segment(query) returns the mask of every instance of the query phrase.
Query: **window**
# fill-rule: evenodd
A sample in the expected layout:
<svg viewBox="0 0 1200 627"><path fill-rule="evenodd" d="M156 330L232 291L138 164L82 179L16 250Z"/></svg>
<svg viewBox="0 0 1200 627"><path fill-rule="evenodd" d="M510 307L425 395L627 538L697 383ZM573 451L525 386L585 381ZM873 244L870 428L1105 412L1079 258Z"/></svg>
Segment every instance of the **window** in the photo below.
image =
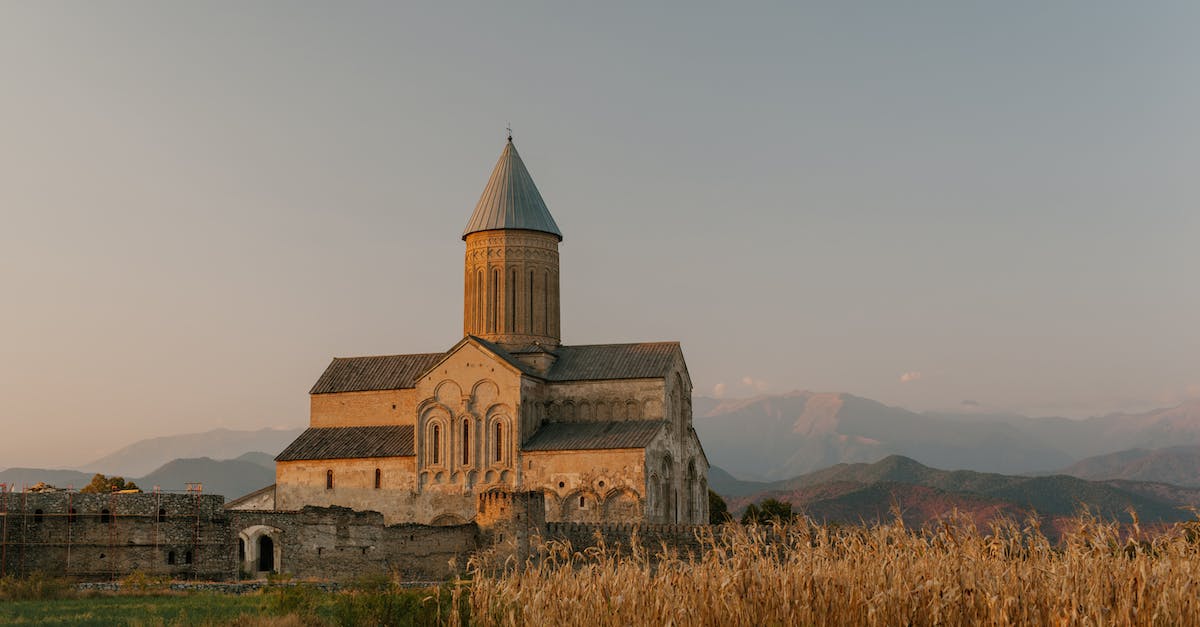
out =
<svg viewBox="0 0 1200 627"><path fill-rule="evenodd" d="M174 565L176 562L176 555L174 551L168 551L167 556L167 565Z"/></svg>
<svg viewBox="0 0 1200 627"><path fill-rule="evenodd" d="M527 333L536 333L534 320L535 316L534 295L534 273L531 269L529 273L528 290L528 308L526 317L527 321Z"/></svg>
<svg viewBox="0 0 1200 627"><path fill-rule="evenodd" d="M157 519L160 523L166 521L166 513L165 509L161 508L158 511Z"/></svg>
<svg viewBox="0 0 1200 627"><path fill-rule="evenodd" d="M381 469L377 468L376 467L374 477L374 489L381 489Z"/></svg>
<svg viewBox="0 0 1200 627"><path fill-rule="evenodd" d="M501 462L503 457L502 452L503 452L502 445L502 432L503 428L502 423L498 422L495 425L495 449L494 460L497 462Z"/></svg>
<svg viewBox="0 0 1200 627"><path fill-rule="evenodd" d="M193 554L192 550L187 550L184 554L184 564L191 564L193 561Z"/></svg>
<svg viewBox="0 0 1200 627"><path fill-rule="evenodd" d="M70 507L68 511L68 523L74 523L76 518L76 510L74 507Z"/></svg>
<svg viewBox="0 0 1200 627"><path fill-rule="evenodd" d="M333 472L330 468L326 473L326 490L333 490Z"/></svg>
<svg viewBox="0 0 1200 627"><path fill-rule="evenodd" d="M34 523L40 523L43 521L44 513L42 509L36 509L34 513Z"/></svg>
<svg viewBox="0 0 1200 627"><path fill-rule="evenodd" d="M440 425L434 425L432 431L432 464L440 464Z"/></svg>
<svg viewBox="0 0 1200 627"><path fill-rule="evenodd" d="M469 420L464 419L462 423L463 427L462 431L463 435L462 440L462 463L465 465L469 464L470 460L469 452L470 426Z"/></svg>
<svg viewBox="0 0 1200 627"><path fill-rule="evenodd" d="M101 523L108 523L112 522L112 517L109 509L102 509L100 515L99 519Z"/></svg>
<svg viewBox="0 0 1200 627"><path fill-rule="evenodd" d="M579 499L579 506L580 508L584 508L586 504L586 497L584 496L580 496Z"/></svg>

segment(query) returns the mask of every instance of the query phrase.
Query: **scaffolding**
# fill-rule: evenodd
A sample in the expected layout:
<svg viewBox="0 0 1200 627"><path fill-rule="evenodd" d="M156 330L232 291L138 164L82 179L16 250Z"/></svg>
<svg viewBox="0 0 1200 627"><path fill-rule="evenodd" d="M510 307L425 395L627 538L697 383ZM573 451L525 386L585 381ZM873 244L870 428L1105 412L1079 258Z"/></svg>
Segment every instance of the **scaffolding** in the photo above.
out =
<svg viewBox="0 0 1200 627"><path fill-rule="evenodd" d="M163 490L156 485L150 493L114 491L107 494L86 495L72 488L50 492L32 492L24 485L18 493L12 484L0 484L0 576L24 576L36 570L51 570L69 577L104 578L115 580L133 570L193 579L234 569L211 562L216 555L224 562L229 534L213 533L206 544L205 524L220 524L220 503L207 502L220 497L205 497L200 483L189 483L186 490ZM85 507L90 511L76 511Z"/></svg>

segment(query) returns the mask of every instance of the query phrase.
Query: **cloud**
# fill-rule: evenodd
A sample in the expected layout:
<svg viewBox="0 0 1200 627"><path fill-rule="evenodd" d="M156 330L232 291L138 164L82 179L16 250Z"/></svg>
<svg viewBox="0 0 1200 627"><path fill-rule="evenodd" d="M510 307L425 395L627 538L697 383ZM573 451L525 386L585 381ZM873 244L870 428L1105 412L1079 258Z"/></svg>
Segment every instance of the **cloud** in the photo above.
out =
<svg viewBox="0 0 1200 627"><path fill-rule="evenodd" d="M749 376L744 376L741 380L741 384L758 392L763 392L767 390L769 386L766 381L759 380Z"/></svg>
<svg viewBox="0 0 1200 627"><path fill-rule="evenodd" d="M712 393L713 397L718 398L718 399L723 398L726 391L726 383L718 383L713 386Z"/></svg>
<svg viewBox="0 0 1200 627"><path fill-rule="evenodd" d="M922 378L922 373L919 371L911 371L903 373L899 378L900 383L908 383L917 381Z"/></svg>

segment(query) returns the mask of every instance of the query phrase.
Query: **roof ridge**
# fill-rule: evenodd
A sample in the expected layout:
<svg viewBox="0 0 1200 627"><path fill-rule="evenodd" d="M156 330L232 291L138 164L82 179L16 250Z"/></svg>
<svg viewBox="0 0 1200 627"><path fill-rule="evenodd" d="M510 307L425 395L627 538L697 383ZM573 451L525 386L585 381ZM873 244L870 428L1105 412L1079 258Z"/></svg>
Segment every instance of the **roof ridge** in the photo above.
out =
<svg viewBox="0 0 1200 627"><path fill-rule="evenodd" d="M638 341L636 342L619 342L595 344L564 344L559 346L559 348L591 348L596 347L619 346L652 345L670 345L681 346L681 341Z"/></svg>
<svg viewBox="0 0 1200 627"><path fill-rule="evenodd" d="M445 352L429 352L427 353L404 353L373 355L360 355L339 357L337 356L333 357L334 360L351 360L376 358L399 357L403 357L438 356L445 355Z"/></svg>

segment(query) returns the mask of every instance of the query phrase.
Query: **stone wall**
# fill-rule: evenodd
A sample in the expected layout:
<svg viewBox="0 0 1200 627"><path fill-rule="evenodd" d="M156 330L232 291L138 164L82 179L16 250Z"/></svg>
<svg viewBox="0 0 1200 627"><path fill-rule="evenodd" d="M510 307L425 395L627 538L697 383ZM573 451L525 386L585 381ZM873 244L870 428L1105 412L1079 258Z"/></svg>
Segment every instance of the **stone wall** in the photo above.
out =
<svg viewBox="0 0 1200 627"><path fill-rule="evenodd" d="M50 493L7 493L0 494L0 575L22 575L40 571L84 579L114 578L136 571L167 575L175 578L224 579L235 574L235 559L228 520L222 508L224 497L213 495L149 493L98 495L62 492Z"/></svg>
<svg viewBox="0 0 1200 627"><path fill-rule="evenodd" d="M616 523L547 523L544 535L539 539L550 541L567 541L575 551L598 546L602 540L606 547L624 554L628 554L635 539L642 550L646 551L648 558L665 550L677 552L681 556L692 555L698 557L704 548L703 538L717 529L708 525Z"/></svg>
<svg viewBox="0 0 1200 627"><path fill-rule="evenodd" d="M232 527L236 530L256 530L239 539L248 543L244 548L247 559L240 568L246 574L258 574L256 544L262 536L270 537L277 548L272 569L303 579L346 580L373 573L397 574L402 580L429 581L443 580L463 571L471 554L479 548L479 528L474 524L436 527L412 524L386 525L381 513L356 511L340 507L306 507L294 512L235 511L230 513Z"/></svg>
<svg viewBox="0 0 1200 627"><path fill-rule="evenodd" d="M394 390L351 392L332 394L318 394L310 395L310 419L312 427L333 427L413 424L415 419L413 408L416 404L416 391L411 388Z"/></svg>

